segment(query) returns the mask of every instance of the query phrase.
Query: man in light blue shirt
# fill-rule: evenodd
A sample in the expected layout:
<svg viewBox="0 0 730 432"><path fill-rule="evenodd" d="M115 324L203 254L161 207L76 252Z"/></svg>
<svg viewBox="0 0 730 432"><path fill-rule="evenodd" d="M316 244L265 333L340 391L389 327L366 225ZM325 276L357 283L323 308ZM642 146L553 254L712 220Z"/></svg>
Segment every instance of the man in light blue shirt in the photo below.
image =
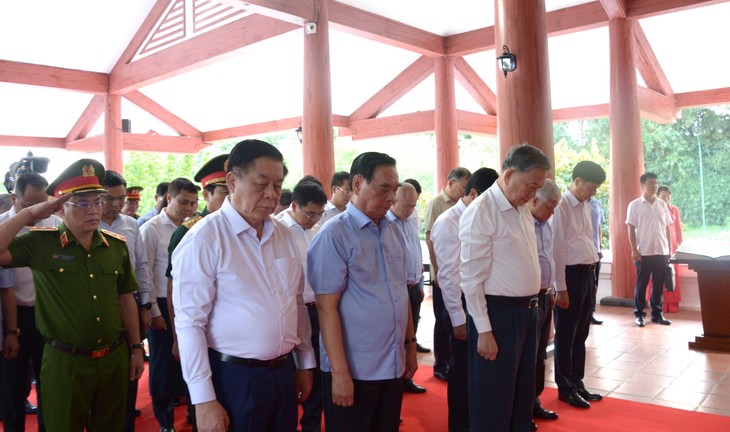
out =
<svg viewBox="0 0 730 432"><path fill-rule="evenodd" d="M385 215L392 205L399 183L394 159L382 153L369 152L359 155L353 162L350 175L354 199L344 212L334 217L320 229L309 247L307 261L308 279L315 293L321 331L322 363L326 431L361 431L376 430L385 432L398 431L404 379L411 379L417 368L416 345L407 291L406 260L405 245L395 226Z"/></svg>

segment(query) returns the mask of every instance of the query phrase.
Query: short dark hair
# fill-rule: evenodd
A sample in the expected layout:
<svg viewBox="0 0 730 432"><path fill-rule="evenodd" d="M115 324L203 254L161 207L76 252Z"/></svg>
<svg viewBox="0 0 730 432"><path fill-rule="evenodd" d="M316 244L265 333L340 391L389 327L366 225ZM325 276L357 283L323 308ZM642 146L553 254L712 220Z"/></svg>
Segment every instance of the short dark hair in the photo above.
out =
<svg viewBox="0 0 730 432"><path fill-rule="evenodd" d="M482 167L472 173L466 185L464 192L467 196L470 193L471 189L476 189L478 194L481 194L492 186L493 183L498 179L499 175L496 171L490 168Z"/></svg>
<svg viewBox="0 0 730 432"><path fill-rule="evenodd" d="M282 189L281 195L279 199L279 203L278 204L282 206L288 206L291 204L292 200L292 191L288 189Z"/></svg>
<svg viewBox="0 0 730 432"><path fill-rule="evenodd" d="M197 194L200 188L197 186L188 179L184 178L177 178L169 183L168 192L174 199L178 195L183 191Z"/></svg>
<svg viewBox="0 0 730 432"><path fill-rule="evenodd" d="M422 192L422 189L420 184L417 180L410 178L407 179L402 182L411 184L415 189L418 195L419 193L419 196Z"/></svg>
<svg viewBox="0 0 730 432"><path fill-rule="evenodd" d="M546 155L538 148L528 144L521 144L513 147L508 151L501 168L504 171L511 168L521 172L527 172L535 168L542 168L549 172L552 168L550 162Z"/></svg>
<svg viewBox="0 0 730 432"><path fill-rule="evenodd" d="M44 177L37 173L33 172L26 172L17 177L14 192L16 196L21 197L24 195L25 191L28 186L32 186L35 188L45 189L48 185L47 181Z"/></svg>
<svg viewBox="0 0 730 432"><path fill-rule="evenodd" d="M166 195L168 191L169 186L170 182L162 182L157 185L155 193L159 196L162 197Z"/></svg>
<svg viewBox="0 0 730 432"><path fill-rule="evenodd" d="M327 198L321 186L316 183L310 181L298 182L292 193L292 201L297 203L300 206L305 206L311 202L317 205L323 205L327 202Z"/></svg>
<svg viewBox="0 0 730 432"><path fill-rule="evenodd" d="M366 152L357 156L354 160L351 167L350 174L351 179L358 175L362 176L365 179L366 183L369 183L377 166L386 165L396 167L396 160L388 155L383 153L375 152Z"/></svg>
<svg viewBox="0 0 730 432"><path fill-rule="evenodd" d="M106 170L105 175L102 181L102 186L107 187L111 187L122 186L126 187L127 183L125 179L121 175L115 171L111 170Z"/></svg>
<svg viewBox="0 0 730 432"><path fill-rule="evenodd" d="M581 178L583 181L600 185L606 180L606 173L597 163L590 161L581 161L576 164L572 173L572 179Z"/></svg>
<svg viewBox="0 0 730 432"><path fill-rule="evenodd" d="M330 188L336 186L342 186L345 180L350 180L350 173L343 171L339 171L341 172L336 172L333 176L330 183Z"/></svg>
<svg viewBox="0 0 730 432"><path fill-rule="evenodd" d="M447 177L447 180L454 179L460 180L467 179L471 176L471 172L466 168L462 167L457 167L452 169L449 173Z"/></svg>
<svg viewBox="0 0 730 432"><path fill-rule="evenodd" d="M640 178L640 182L643 186L645 184L648 179L656 179L658 178L656 174L652 172L647 172L643 174L642 174Z"/></svg>
<svg viewBox="0 0 730 432"><path fill-rule="evenodd" d="M310 175L306 175L300 179L297 183L297 185L306 182L311 182L316 184L320 186L320 188L324 188L322 183L317 177Z"/></svg>
<svg viewBox="0 0 730 432"><path fill-rule="evenodd" d="M253 165L257 158L266 157L282 163L284 171L284 178L288 174L288 170L284 161L283 156L279 150L272 144L260 140L252 139L247 139L236 144L229 154L227 172L233 172L239 177L243 176Z"/></svg>
<svg viewBox="0 0 730 432"><path fill-rule="evenodd" d="M657 193L657 195L661 193L662 192L666 192L670 194L671 196L671 188L667 185L662 185L658 188Z"/></svg>

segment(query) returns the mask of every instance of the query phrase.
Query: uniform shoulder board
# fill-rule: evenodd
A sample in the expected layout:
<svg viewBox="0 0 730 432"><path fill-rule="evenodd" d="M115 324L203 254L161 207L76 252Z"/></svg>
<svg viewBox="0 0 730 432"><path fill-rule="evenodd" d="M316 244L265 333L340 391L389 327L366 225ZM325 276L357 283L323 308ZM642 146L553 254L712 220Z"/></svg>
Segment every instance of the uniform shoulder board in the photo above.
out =
<svg viewBox="0 0 730 432"><path fill-rule="evenodd" d="M58 227L42 226L30 226L32 227L28 227L29 231L37 231L41 232L45 231L49 232L58 231Z"/></svg>
<svg viewBox="0 0 730 432"><path fill-rule="evenodd" d="M200 220L204 217L199 215L198 215L191 218L184 222L183 223L182 225L189 229L193 226Z"/></svg>
<svg viewBox="0 0 730 432"><path fill-rule="evenodd" d="M122 235L105 229L101 229L100 231L104 233L106 235L126 243L126 237Z"/></svg>

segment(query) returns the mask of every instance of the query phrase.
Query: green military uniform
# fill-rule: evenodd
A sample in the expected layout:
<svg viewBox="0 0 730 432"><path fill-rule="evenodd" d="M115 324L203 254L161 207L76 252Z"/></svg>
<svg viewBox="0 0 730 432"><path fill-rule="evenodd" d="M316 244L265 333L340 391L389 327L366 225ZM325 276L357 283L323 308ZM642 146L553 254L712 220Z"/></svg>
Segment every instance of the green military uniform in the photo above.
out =
<svg viewBox="0 0 730 432"><path fill-rule="evenodd" d="M196 223L209 214L207 207L197 215L183 222L173 233L168 248L168 264L166 272L166 277L171 278L172 264L171 265L173 251L182 240L185 235Z"/></svg>
<svg viewBox="0 0 730 432"><path fill-rule="evenodd" d="M89 424L95 430L122 431L129 375L129 350L123 338L124 330L119 300L120 295L132 293L139 287L131 265L124 237L104 230L94 231L92 245L88 251L77 242L73 235L63 223L60 227L34 229L13 239L8 248L12 256L12 267L31 267L36 289L36 317L37 327L46 340L41 369L43 413L46 427L48 431L80 431ZM49 194L82 193L102 190L97 181L87 184L81 181L66 182L78 168L75 163L55 182L49 186ZM83 160L86 177L90 172L103 175L103 168L97 161ZM67 188L59 193L57 187Z"/></svg>

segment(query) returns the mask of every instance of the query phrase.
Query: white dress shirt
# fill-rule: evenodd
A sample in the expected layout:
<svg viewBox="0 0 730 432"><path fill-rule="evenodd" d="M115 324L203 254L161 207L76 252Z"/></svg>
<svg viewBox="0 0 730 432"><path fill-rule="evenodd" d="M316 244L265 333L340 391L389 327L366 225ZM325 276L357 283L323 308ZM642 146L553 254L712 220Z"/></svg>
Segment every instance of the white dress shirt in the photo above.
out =
<svg viewBox="0 0 730 432"><path fill-rule="evenodd" d="M100 220L100 228L106 229L112 232L122 235L126 238L126 242L129 253L130 260L140 287L138 291L140 304L145 304L151 302L150 295L151 294L149 269L147 259L146 251L140 235L140 229L135 218L120 213L113 221L110 226Z"/></svg>
<svg viewBox="0 0 730 432"><path fill-rule="evenodd" d="M304 273L305 281L303 296L304 304L315 302L315 295L313 290L306 277L307 268L306 261L308 247L319 228L316 224L312 229L306 230L293 219L289 210L284 210L274 217L284 224L290 231L295 239L296 245L300 255Z"/></svg>
<svg viewBox="0 0 730 432"><path fill-rule="evenodd" d="M565 270L566 266L582 264L595 264L598 260L598 255L593 240L593 226L591 218L590 205L588 200L580 202L569 189L564 193L563 198L555 210L552 223L553 231L553 250L555 270L556 290L559 292L567 290Z"/></svg>
<svg viewBox="0 0 730 432"><path fill-rule="evenodd" d="M459 221L467 207L461 198L456 204L442 213L436 220L431 229L430 237L439 266L438 281L442 292L445 308L449 314L453 328L466 323L466 316L461 299L462 295L460 270L461 266L461 244L459 238Z"/></svg>
<svg viewBox="0 0 730 432"><path fill-rule="evenodd" d="M151 281L151 291L150 300L152 304L150 312L150 316L154 318L161 315L157 302L157 298L167 298L167 280L166 273L169 255L168 250L169 245L172 235L178 226L169 218L165 208L159 214L140 227L141 238L145 247Z"/></svg>
<svg viewBox="0 0 730 432"><path fill-rule="evenodd" d="M492 328L488 313L485 295L520 297L535 295L539 293L540 276L541 272L538 259L535 233L532 215L525 205L513 208L496 181L490 188L479 196L469 205L460 219L459 234L461 245L461 271L462 289L465 295L468 311L473 319L478 333L490 332Z"/></svg>
<svg viewBox="0 0 730 432"><path fill-rule="evenodd" d="M324 208L324 213L317 225L319 226L323 226L325 222L340 213L336 206L329 201L328 200Z"/></svg>
<svg viewBox="0 0 730 432"><path fill-rule="evenodd" d="M183 373L190 392L192 404L197 404L217 399L212 381L207 348L238 357L269 360L294 351L294 357L299 370L317 367L311 341L311 329L307 311L302 298L304 283L301 261L294 238L288 229L272 217L265 221L261 240L257 236L256 230L248 224L226 199L220 210L207 216L191 228L175 250L172 258L173 298L175 321Z"/></svg>
<svg viewBox="0 0 730 432"><path fill-rule="evenodd" d="M667 226L674 223L673 219L666 203L662 200L656 197L653 203L646 200L643 195L630 203L627 210L627 215L626 224L635 226L636 233L636 246L641 256L660 255L669 255L669 243L667 237Z"/></svg>

